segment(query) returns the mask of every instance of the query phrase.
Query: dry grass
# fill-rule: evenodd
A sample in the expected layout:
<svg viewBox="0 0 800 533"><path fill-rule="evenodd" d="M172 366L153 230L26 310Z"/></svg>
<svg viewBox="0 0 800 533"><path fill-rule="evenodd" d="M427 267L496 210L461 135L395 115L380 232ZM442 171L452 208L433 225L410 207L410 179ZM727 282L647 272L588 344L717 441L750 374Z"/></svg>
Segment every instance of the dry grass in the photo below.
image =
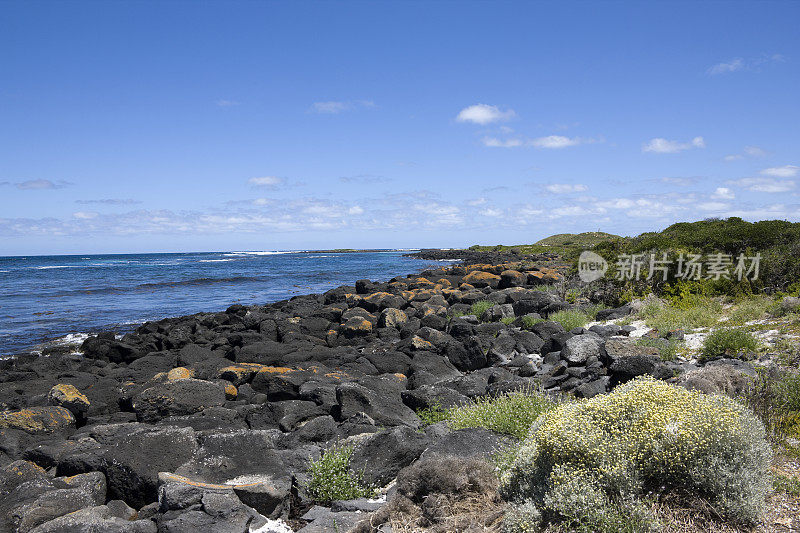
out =
<svg viewBox="0 0 800 533"><path fill-rule="evenodd" d="M496 493L492 494L474 495L466 497L439 495L428 497L422 506L410 505L398 508L389 521L394 533L454 533L458 532L479 533L502 533L502 519L505 513L505 504Z"/></svg>

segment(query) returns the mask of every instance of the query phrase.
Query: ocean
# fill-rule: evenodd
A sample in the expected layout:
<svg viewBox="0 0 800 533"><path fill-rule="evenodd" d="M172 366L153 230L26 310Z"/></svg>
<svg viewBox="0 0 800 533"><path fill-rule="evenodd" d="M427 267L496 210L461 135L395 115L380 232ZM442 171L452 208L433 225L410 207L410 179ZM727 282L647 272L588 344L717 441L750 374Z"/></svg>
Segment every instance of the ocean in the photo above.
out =
<svg viewBox="0 0 800 533"><path fill-rule="evenodd" d="M123 333L146 321L201 312L222 311L232 304L265 304L301 294L317 293L361 279L384 280L422 270L437 263L402 256L409 251L393 250L343 253L259 251L57 256L0 257L0 357L40 349L48 346L79 343L87 334L111 330Z"/></svg>

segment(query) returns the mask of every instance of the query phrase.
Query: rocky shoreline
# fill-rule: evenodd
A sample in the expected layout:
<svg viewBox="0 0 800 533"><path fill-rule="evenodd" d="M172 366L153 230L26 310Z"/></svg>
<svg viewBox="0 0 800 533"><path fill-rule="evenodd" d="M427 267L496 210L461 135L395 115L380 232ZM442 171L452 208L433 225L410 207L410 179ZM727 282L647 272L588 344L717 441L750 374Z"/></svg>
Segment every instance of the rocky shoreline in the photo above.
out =
<svg viewBox="0 0 800 533"><path fill-rule="evenodd" d="M368 280L263 306L234 305L220 313L204 313L146 323L119 339L112 332L88 338L80 353L40 357L29 355L0 361L0 531L43 533L93 531L146 532L252 532L390 530L366 525L393 496L392 483L403 470L423 458L453 455L486 458L509 438L484 429L452 430L442 423L423 427L420 410L460 405L472 399L528 387L589 398L642 374L677 381L695 366L661 361L655 348L637 345L625 339L633 328L611 324L565 331L560 324L545 319L554 312L576 307L537 287L562 279L557 268L518 263L472 263L487 256L465 258L464 263L378 283ZM316 504L307 492L309 462L337 441L353 445L352 464L372 487L387 487L382 498ZM631 305L602 311L600 318L619 318L632 312ZM481 316L470 315L473 303L491 301Z"/></svg>

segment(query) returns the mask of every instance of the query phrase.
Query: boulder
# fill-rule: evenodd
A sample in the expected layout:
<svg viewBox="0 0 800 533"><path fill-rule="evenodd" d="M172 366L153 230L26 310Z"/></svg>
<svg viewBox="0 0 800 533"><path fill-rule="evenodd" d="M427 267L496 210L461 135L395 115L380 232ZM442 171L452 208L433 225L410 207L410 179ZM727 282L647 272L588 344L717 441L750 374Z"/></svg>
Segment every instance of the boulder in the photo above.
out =
<svg viewBox="0 0 800 533"><path fill-rule="evenodd" d="M137 508L157 500L158 496L158 472L173 471L194 457L197 447L194 430L187 428L149 428L145 427L126 432L121 432L109 440L109 446L103 453L103 470L107 478L109 496L113 499L120 499Z"/></svg>
<svg viewBox="0 0 800 533"><path fill-rule="evenodd" d="M444 349L444 353L453 366L459 370L464 371L470 371L485 367L487 363L486 350L479 336L473 335L460 342L454 340L448 343Z"/></svg>
<svg viewBox="0 0 800 533"><path fill-rule="evenodd" d="M408 316L403 310L392 308L386 308L381 313L378 320L378 327L393 327L399 329L408 321Z"/></svg>
<svg viewBox="0 0 800 533"><path fill-rule="evenodd" d="M498 285L499 290L512 287L521 287L527 284L528 274L514 270L506 270L500 273L500 281Z"/></svg>
<svg viewBox="0 0 800 533"><path fill-rule="evenodd" d="M601 358L603 351L602 341L598 336L587 334L583 335L577 335L566 340L560 356L571 365L580 365L585 363L591 357Z"/></svg>
<svg viewBox="0 0 800 533"><path fill-rule="evenodd" d="M8 411L0 413L0 429L14 429L23 431L30 434L44 434L64 431L75 427L75 418L69 410L60 406L44 406L42 407L32 407L16 411Z"/></svg>
<svg viewBox="0 0 800 533"><path fill-rule="evenodd" d="M54 386L48 393L48 404L59 406L69 410L75 417L84 417L90 406L90 402L87 397L78 391L76 387L70 384L65 384L61 383Z"/></svg>
<svg viewBox="0 0 800 533"><path fill-rule="evenodd" d="M485 311L481 316L481 320L489 322L498 321L504 318L513 318L515 315L513 306L510 304L498 304L500 305L495 305Z"/></svg>
<svg viewBox="0 0 800 533"><path fill-rule="evenodd" d="M425 451L429 444L429 440L426 435L408 427L398 427L390 430L372 434L358 444L354 449L351 459L350 464L354 471L364 471L364 482L382 487L395 478L399 471L413 462Z"/></svg>
<svg viewBox="0 0 800 533"><path fill-rule="evenodd" d="M143 422L153 423L163 417L196 413L210 407L215 407L224 405L226 398L225 389L219 384L201 380L188 378L162 383L149 387L134 397L132 405L138 419Z"/></svg>
<svg viewBox="0 0 800 533"><path fill-rule="evenodd" d="M501 279L498 275L478 270L473 270L463 278L463 282L478 288L486 287L497 288Z"/></svg>
<svg viewBox="0 0 800 533"><path fill-rule="evenodd" d="M46 522L33 529L31 533L157 533L157 526L152 520L130 520L117 517L110 508L104 505L85 508Z"/></svg>

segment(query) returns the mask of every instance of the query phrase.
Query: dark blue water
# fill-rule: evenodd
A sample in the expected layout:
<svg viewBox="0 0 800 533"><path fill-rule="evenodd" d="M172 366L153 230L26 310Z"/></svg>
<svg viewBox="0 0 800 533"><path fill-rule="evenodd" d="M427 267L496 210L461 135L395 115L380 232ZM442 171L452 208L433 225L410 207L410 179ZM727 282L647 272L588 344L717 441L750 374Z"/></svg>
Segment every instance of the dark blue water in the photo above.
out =
<svg viewBox="0 0 800 533"><path fill-rule="evenodd" d="M77 340L74 334L113 329L123 332L145 321L206 311L221 311L233 303L262 304L284 299L298 294L317 293L364 278L382 280L419 271L435 263L404 257L400 251L358 253L268 252L221 252L166 254L0 257L0 355L16 354L52 341Z"/></svg>

